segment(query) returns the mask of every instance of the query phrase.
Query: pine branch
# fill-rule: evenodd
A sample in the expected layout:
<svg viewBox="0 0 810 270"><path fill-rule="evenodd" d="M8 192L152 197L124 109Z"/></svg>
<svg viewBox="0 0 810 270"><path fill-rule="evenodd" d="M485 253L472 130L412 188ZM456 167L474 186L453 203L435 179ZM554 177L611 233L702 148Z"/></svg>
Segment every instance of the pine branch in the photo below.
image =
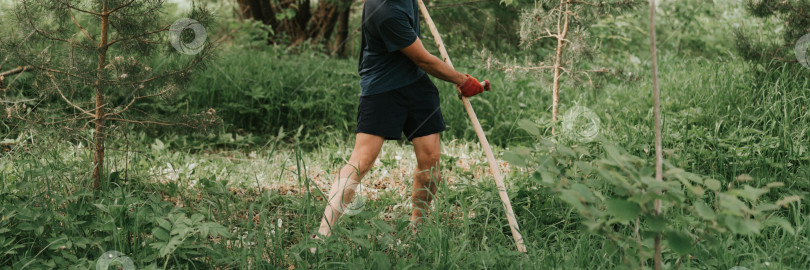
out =
<svg viewBox="0 0 810 270"><path fill-rule="evenodd" d="M87 38L95 43L96 41L76 19L71 9L68 9L68 11L72 20L77 27L84 33Z"/></svg>
<svg viewBox="0 0 810 270"><path fill-rule="evenodd" d="M32 69L32 66L25 66L23 67L18 67L4 72L0 72L0 77L13 75L15 74L22 73L30 69ZM0 81L2 80L1 78Z"/></svg>
<svg viewBox="0 0 810 270"><path fill-rule="evenodd" d="M174 87L166 87L160 92L153 94L141 96L137 96L133 97L130 101L124 108L119 111L112 113L107 113L106 115L107 117L111 116L115 116L123 113L129 110L132 104L133 105L137 100L144 99L154 97L162 95L166 93L170 90L174 89Z"/></svg>
<svg viewBox="0 0 810 270"><path fill-rule="evenodd" d="M135 120L120 118L109 118L105 120L112 121L118 121L122 122L133 123L143 125L150 125L171 126L184 126L193 128L193 126L187 124L181 123L174 123L164 122L145 120Z"/></svg>
<svg viewBox="0 0 810 270"><path fill-rule="evenodd" d="M155 34L162 32L167 31L170 29L170 25L166 25L166 26L156 30L143 33L126 37L116 39L108 43L107 46L110 46L119 42L127 40L138 39L140 42L141 40L137 38L139 38Z"/></svg>
<svg viewBox="0 0 810 270"><path fill-rule="evenodd" d="M112 9L104 13L101 14L103 15L109 15L114 13L121 9L131 5L136 0L130 0L130 1L122 5Z"/></svg>
<svg viewBox="0 0 810 270"><path fill-rule="evenodd" d="M84 13L100 17L100 16L104 15L100 13L87 10L76 7L77 6L70 5L70 0L64 0L64 4L65 4L67 8L71 9Z"/></svg>
<svg viewBox="0 0 810 270"><path fill-rule="evenodd" d="M25 16L29 25L33 28L35 32L36 32L45 38L51 40L55 41L59 41L71 44L73 43L71 41L55 37L53 37L45 33L44 31L40 30L32 20L33 17L31 13L29 12L27 3L29 2L24 0L22 3L23 8L25 12Z"/></svg>
<svg viewBox="0 0 810 270"><path fill-rule="evenodd" d="M63 93L56 82L53 75L51 74L47 74L47 75L57 91L61 97L66 103L82 112L83 113L91 117L95 117L95 114L93 114L76 105L67 98Z"/></svg>

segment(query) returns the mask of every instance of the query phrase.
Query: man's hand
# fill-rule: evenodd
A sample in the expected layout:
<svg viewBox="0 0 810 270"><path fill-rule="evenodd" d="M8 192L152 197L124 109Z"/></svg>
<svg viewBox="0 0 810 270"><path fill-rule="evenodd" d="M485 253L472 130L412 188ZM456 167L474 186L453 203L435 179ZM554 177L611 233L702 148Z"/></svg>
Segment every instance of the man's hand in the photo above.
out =
<svg viewBox="0 0 810 270"><path fill-rule="evenodd" d="M477 94L481 93L485 90L490 90L490 86L488 81L484 81L484 84L480 83L477 79L473 77L468 74L466 74L467 79L461 84L457 85L461 92L461 95L465 97L471 97Z"/></svg>

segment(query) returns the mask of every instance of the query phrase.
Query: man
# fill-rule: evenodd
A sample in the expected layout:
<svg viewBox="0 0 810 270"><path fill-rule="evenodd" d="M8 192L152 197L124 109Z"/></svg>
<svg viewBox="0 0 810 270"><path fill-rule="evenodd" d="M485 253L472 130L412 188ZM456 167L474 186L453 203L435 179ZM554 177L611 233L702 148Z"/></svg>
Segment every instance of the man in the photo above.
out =
<svg viewBox="0 0 810 270"><path fill-rule="evenodd" d="M441 153L439 134L445 127L440 108L438 90L426 74L432 75L442 80L454 83L459 87L463 95L469 97L484 91L482 85L474 78L459 72L425 50L420 38L418 5L416 0L364 0L361 50L358 69L361 76L361 93L357 117L356 142L349 161L340 171L328 195L328 201L318 233L324 236L331 236L331 229L337 222L345 207L352 199L357 186L376 160L384 140L400 139L402 132L413 143L417 164L414 176L412 200L413 208L410 219L414 223L418 222L428 208L440 181L439 162Z"/></svg>

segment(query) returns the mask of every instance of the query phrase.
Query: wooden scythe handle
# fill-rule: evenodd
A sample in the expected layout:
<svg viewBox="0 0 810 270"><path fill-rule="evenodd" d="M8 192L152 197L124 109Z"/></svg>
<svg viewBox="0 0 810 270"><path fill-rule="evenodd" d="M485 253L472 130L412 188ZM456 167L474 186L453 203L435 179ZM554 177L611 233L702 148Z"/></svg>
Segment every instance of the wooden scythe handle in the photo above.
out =
<svg viewBox="0 0 810 270"><path fill-rule="evenodd" d="M506 211L508 221L511 229L512 235L516 243L518 251L525 253L527 252L526 246L524 245L523 238L519 231L518 223L517 223L503 179L489 144L481 126L469 101L466 97L459 95L470 119L484 151L491 171L495 180L499 193L500 198ZM441 55L443 61L452 67L453 66L438 31L427 10L422 0L417 0L422 14L425 19L434 38ZM460 89L457 89L460 93Z"/></svg>

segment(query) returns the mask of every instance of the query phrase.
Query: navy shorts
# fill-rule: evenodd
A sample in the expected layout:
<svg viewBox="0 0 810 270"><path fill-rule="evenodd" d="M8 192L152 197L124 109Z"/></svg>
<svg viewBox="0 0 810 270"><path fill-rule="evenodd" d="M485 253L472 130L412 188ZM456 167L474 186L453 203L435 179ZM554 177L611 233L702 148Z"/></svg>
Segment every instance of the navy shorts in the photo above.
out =
<svg viewBox="0 0 810 270"><path fill-rule="evenodd" d="M409 85L382 93L360 97L358 111L356 132L381 136L388 140L399 140L403 132L408 140L445 131L445 124L440 107L440 102L437 88L426 75L415 82Z"/></svg>

